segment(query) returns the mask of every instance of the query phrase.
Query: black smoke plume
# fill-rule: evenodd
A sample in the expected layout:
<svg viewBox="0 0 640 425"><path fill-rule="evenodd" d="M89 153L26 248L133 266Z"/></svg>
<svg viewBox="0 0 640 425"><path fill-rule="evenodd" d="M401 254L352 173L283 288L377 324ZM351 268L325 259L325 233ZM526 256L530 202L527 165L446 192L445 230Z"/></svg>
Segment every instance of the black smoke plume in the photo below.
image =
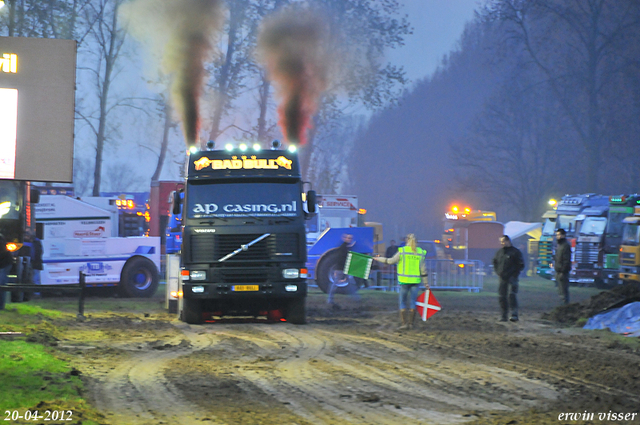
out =
<svg viewBox="0 0 640 425"><path fill-rule="evenodd" d="M330 60L327 51L328 40L326 27L321 16L316 12L299 6L285 9L266 19L262 26L258 40L258 55L261 62L266 66L270 77L275 83L281 102L278 109L280 126L285 137L290 142L302 144L306 142L307 132L312 126L312 118L316 111L321 95L327 86Z"/></svg>
<svg viewBox="0 0 640 425"><path fill-rule="evenodd" d="M200 131L200 119L199 108L205 74L204 65L212 53L216 37L222 28L224 15L223 0L182 0L176 1L136 0L122 7L123 13L129 24L129 30L152 49L152 57L156 59L160 75L170 75L172 102L182 121L184 137L187 147L197 145Z"/></svg>

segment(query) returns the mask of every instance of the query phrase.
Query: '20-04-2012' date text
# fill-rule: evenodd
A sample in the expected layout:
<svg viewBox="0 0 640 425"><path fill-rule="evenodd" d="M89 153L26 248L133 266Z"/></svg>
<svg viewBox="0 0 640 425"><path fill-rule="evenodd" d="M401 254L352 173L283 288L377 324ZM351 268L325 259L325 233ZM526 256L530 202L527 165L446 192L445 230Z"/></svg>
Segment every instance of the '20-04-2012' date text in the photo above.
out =
<svg viewBox="0 0 640 425"><path fill-rule="evenodd" d="M5 416L4 421L15 421L19 420L32 421L69 421L73 420L73 411L69 410L45 410L41 412L37 410L27 410L23 413L17 410L5 410Z"/></svg>

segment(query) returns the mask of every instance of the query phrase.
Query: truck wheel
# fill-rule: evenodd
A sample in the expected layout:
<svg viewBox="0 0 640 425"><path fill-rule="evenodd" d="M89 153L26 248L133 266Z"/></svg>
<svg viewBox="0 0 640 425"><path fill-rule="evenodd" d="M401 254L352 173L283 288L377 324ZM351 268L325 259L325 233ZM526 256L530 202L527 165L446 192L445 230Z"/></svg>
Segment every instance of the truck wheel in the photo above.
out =
<svg viewBox="0 0 640 425"><path fill-rule="evenodd" d="M198 299L191 299L183 298L183 308L180 319L185 322L189 324L202 324L203 321L202 318L203 311L202 306L202 300Z"/></svg>
<svg viewBox="0 0 640 425"><path fill-rule="evenodd" d="M610 283L606 283L603 279L596 279L595 282L595 287L598 289L607 290L611 289L615 287L615 284Z"/></svg>
<svg viewBox="0 0 640 425"><path fill-rule="evenodd" d="M339 269L337 265L339 258L339 253L335 247L322 255L318 261L316 269L316 283L323 292L328 293L335 280L335 272ZM354 294L357 290L354 278L348 275L347 281L341 283L337 283L335 289L335 294Z"/></svg>
<svg viewBox="0 0 640 425"><path fill-rule="evenodd" d="M11 291L10 295L10 299L12 303L16 303L23 302L24 300L24 292L20 291Z"/></svg>
<svg viewBox="0 0 640 425"><path fill-rule="evenodd" d="M366 279L354 277L354 280L358 289L365 288L369 286L369 281Z"/></svg>
<svg viewBox="0 0 640 425"><path fill-rule="evenodd" d="M306 298L296 298L289 301L286 310L285 319L290 323L298 325L306 324Z"/></svg>
<svg viewBox="0 0 640 425"><path fill-rule="evenodd" d="M127 297L151 297L156 292L159 282L158 271L153 262L146 258L142 257L135 257L128 260L123 269L121 275L121 279L119 285L119 291L122 296Z"/></svg>

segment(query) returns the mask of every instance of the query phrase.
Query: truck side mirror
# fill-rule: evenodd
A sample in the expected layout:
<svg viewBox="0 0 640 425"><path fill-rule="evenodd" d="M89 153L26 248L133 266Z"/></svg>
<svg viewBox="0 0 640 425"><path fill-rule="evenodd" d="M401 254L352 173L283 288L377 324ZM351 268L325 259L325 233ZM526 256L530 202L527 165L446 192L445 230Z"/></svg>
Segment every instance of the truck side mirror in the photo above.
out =
<svg viewBox="0 0 640 425"><path fill-rule="evenodd" d="M180 206L181 202L180 191L175 191L173 197L173 206L172 211L173 215L179 215L181 212Z"/></svg>
<svg viewBox="0 0 640 425"><path fill-rule="evenodd" d="M30 201L32 204L36 204L39 203L40 199L40 191L37 189L31 189L30 192Z"/></svg>
<svg viewBox="0 0 640 425"><path fill-rule="evenodd" d="M307 209L310 214L314 214L316 213L317 199L316 192L313 190L309 190L306 197L307 201Z"/></svg>

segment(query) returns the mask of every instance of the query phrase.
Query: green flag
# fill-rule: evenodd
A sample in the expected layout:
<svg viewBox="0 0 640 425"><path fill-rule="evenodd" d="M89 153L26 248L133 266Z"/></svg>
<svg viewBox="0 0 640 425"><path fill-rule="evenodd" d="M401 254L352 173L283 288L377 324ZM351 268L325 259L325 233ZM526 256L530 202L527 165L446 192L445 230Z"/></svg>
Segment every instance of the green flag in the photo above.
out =
<svg viewBox="0 0 640 425"><path fill-rule="evenodd" d="M343 270L345 274L364 279L368 279L372 264L373 258L369 256L355 252L349 252L345 263L344 270Z"/></svg>

